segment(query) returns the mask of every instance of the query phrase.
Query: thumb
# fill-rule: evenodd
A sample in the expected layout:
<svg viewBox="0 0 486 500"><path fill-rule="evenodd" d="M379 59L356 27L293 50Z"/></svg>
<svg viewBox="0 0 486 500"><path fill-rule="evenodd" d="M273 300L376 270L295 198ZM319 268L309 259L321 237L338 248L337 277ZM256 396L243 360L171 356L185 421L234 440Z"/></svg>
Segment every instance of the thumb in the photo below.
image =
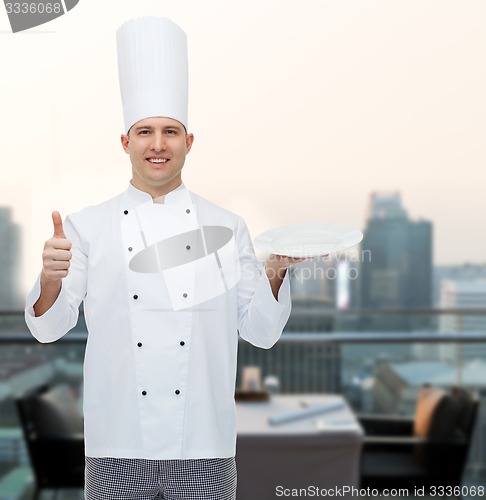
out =
<svg viewBox="0 0 486 500"><path fill-rule="evenodd" d="M59 238L66 238L65 233L64 235L62 220L60 215L59 212L55 211L52 214L52 219L54 227L54 237Z"/></svg>

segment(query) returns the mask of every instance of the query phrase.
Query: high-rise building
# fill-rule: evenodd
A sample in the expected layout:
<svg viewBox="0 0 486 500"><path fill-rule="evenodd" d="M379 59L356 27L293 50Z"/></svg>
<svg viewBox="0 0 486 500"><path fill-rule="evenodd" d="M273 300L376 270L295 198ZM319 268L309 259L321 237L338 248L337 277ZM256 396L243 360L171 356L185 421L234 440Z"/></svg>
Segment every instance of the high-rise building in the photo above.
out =
<svg viewBox="0 0 486 500"><path fill-rule="evenodd" d="M362 263L360 276L361 288L361 307L366 308L395 308L399 309L420 308L430 308L432 304L432 224L428 221L411 221L402 205L399 193L372 193L368 219L361 248L370 252L371 261ZM408 317L404 315L403 318L396 317L384 322L382 327L407 329L426 328L429 324L429 318ZM378 327L376 321L373 326Z"/></svg>
<svg viewBox="0 0 486 500"><path fill-rule="evenodd" d="M486 309L486 279L478 279L465 281L442 280L441 285L441 295L440 306L445 309ZM458 314L454 315L444 315L440 317L439 326L439 332L444 333L477 332L486 333L486 315ZM447 361L455 360L459 357L464 360L484 359L486 355L486 345L481 343L465 343L459 346L448 343L440 346L440 358Z"/></svg>
<svg viewBox="0 0 486 500"><path fill-rule="evenodd" d="M21 309L23 303L20 290L20 264L21 260L20 251L20 227L12 221L12 216L11 209L7 207L0 207L0 310L16 310Z"/></svg>
<svg viewBox="0 0 486 500"><path fill-rule="evenodd" d="M441 289L443 280L449 280L462 282L471 281L475 281L478 279L486 280L486 264L478 264L467 263L460 265L434 266L433 277L433 303L435 307L441 307Z"/></svg>
<svg viewBox="0 0 486 500"><path fill-rule="evenodd" d="M433 308L468 308L473 306L456 302L453 282L460 282L463 289L467 282L473 282L480 279L486 282L486 265L465 263L460 265L450 265L434 266L433 273ZM464 347L471 352L471 344L457 345L447 344L441 345L434 343L415 343L413 347L413 359L428 360L454 360L460 355ZM461 331L470 331L482 326L485 332L486 317L463 315L464 322L456 316L444 315L434 315L434 329L443 333L453 333ZM486 308L486 300L476 306L480 308ZM478 351L484 351L484 347L477 345Z"/></svg>

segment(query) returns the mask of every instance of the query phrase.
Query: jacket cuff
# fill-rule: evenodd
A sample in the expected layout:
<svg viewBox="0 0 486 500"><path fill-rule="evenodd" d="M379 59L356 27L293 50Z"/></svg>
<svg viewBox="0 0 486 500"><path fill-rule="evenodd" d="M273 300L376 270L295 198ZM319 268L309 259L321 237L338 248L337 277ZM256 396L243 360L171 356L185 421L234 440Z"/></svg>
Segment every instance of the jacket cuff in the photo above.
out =
<svg viewBox="0 0 486 500"><path fill-rule="evenodd" d="M290 285L289 271L287 271L278 292L278 300L276 300L273 294L269 280L264 271L257 286L255 296L259 298L256 304L258 309L262 315L269 317L267 318L284 317L286 322L290 313L291 306Z"/></svg>
<svg viewBox="0 0 486 500"><path fill-rule="evenodd" d="M39 274L35 283L26 300L25 315L25 320L29 329L34 337L41 342L53 342L60 337L54 333L59 330L61 324L59 320L66 315L62 313L70 308L64 288L61 283L61 290L55 302L45 313L40 316L36 316L33 307L40 296L41 290L40 279L42 274Z"/></svg>

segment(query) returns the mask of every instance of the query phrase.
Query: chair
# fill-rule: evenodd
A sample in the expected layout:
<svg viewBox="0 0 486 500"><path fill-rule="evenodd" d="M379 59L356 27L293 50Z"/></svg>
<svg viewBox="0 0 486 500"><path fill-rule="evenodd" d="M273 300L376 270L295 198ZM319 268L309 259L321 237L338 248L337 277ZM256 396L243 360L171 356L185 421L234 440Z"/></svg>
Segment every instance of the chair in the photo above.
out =
<svg viewBox="0 0 486 500"><path fill-rule="evenodd" d="M67 488L83 488L85 463L83 425L83 419L71 389L66 385L59 385L51 388L43 385L20 395L16 396L16 404L36 483L35 499L39 497L41 490L52 489L57 490Z"/></svg>
<svg viewBox="0 0 486 500"><path fill-rule="evenodd" d="M381 490L388 488L407 488L410 495L414 494L414 488L424 488L425 492L430 491L430 486L460 486L478 409L478 400L469 391L455 386L450 392L424 385L420 390L417 400L415 417L358 416L365 433L361 467L361 487Z"/></svg>

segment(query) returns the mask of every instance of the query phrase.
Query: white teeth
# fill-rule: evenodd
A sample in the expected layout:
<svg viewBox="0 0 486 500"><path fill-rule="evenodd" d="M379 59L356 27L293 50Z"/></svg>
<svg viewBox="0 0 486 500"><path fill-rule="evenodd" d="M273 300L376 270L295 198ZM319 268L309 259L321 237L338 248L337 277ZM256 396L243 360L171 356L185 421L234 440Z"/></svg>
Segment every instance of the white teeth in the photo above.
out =
<svg viewBox="0 0 486 500"><path fill-rule="evenodd" d="M150 162L155 163L164 163L168 160L166 159L157 159L151 158L153 159L149 159Z"/></svg>

